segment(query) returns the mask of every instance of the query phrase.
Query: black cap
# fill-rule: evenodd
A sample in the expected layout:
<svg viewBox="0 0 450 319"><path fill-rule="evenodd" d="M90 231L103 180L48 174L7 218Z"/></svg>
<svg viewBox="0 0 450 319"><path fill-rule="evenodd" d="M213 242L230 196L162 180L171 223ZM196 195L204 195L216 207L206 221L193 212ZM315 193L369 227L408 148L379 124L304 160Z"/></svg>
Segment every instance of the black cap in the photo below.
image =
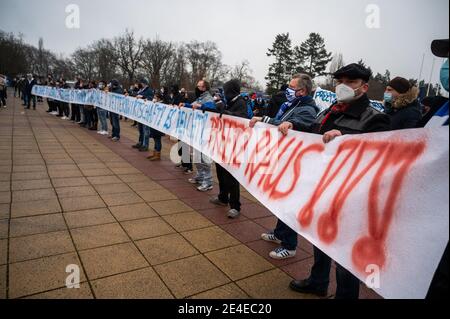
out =
<svg viewBox="0 0 450 319"><path fill-rule="evenodd" d="M449 39L442 39L440 40L434 40L431 45L431 49L433 54L438 57L445 58L449 57Z"/></svg>
<svg viewBox="0 0 450 319"><path fill-rule="evenodd" d="M361 79L367 82L369 81L372 75L372 72L366 68L358 64L354 63L346 66L336 71L333 76L335 79L339 79L345 77L347 77L351 79Z"/></svg>

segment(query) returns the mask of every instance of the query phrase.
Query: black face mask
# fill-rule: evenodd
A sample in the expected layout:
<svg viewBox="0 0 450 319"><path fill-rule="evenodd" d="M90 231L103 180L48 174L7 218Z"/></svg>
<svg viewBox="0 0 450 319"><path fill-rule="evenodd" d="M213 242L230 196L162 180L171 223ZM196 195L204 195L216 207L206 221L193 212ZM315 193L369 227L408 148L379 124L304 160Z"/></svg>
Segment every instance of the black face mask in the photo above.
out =
<svg viewBox="0 0 450 319"><path fill-rule="evenodd" d="M230 94L231 93L226 94L225 92L225 98L227 102L227 103L231 103L234 98L236 98L237 95L232 93Z"/></svg>
<svg viewBox="0 0 450 319"><path fill-rule="evenodd" d="M198 99L205 91L202 91L198 88L195 89L195 94Z"/></svg>

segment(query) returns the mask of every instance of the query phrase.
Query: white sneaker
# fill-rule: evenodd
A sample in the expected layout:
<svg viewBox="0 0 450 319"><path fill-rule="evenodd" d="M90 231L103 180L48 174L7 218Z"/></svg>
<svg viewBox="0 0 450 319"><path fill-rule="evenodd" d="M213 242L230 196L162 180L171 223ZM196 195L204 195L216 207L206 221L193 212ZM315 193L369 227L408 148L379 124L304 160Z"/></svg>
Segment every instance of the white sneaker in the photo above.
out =
<svg viewBox="0 0 450 319"><path fill-rule="evenodd" d="M49 114L53 115L58 115L58 112L54 111Z"/></svg>
<svg viewBox="0 0 450 319"><path fill-rule="evenodd" d="M227 216L230 219L235 219L239 217L240 216L240 212L239 211L235 209L232 209L228 211Z"/></svg>
<svg viewBox="0 0 450 319"><path fill-rule="evenodd" d="M61 117L62 120L66 120L69 119L65 116Z"/></svg>
<svg viewBox="0 0 450 319"><path fill-rule="evenodd" d="M296 253L296 250L288 250L282 247L280 247L269 253L269 255L271 258L279 260L291 258L295 257Z"/></svg>
<svg viewBox="0 0 450 319"><path fill-rule="evenodd" d="M281 244L281 240L280 240L275 236L273 232L271 233L264 233L261 235L261 239L265 240L263 241L272 242L277 244Z"/></svg>
<svg viewBox="0 0 450 319"><path fill-rule="evenodd" d="M109 135L108 131L103 131L102 135L106 136Z"/></svg>
<svg viewBox="0 0 450 319"><path fill-rule="evenodd" d="M192 184L200 184L200 181L195 178L191 178L187 180L189 181L188 182Z"/></svg>
<svg viewBox="0 0 450 319"><path fill-rule="evenodd" d="M197 190L201 192L206 192L213 189L213 185L202 185L198 187Z"/></svg>

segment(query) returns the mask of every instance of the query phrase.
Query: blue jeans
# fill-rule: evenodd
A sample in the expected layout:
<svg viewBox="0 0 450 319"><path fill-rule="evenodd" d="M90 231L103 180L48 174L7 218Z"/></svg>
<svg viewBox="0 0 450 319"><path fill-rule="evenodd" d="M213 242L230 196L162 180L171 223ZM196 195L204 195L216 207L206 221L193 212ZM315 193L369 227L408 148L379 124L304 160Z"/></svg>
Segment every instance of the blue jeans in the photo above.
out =
<svg viewBox="0 0 450 319"><path fill-rule="evenodd" d="M194 150L194 157L195 165L197 169L197 174L195 178L202 186L209 186L213 185L213 180L211 168L211 160L206 156L200 152L196 150Z"/></svg>
<svg viewBox="0 0 450 319"><path fill-rule="evenodd" d="M100 126L99 130L102 131L108 131L107 116L107 111L103 109L99 108L97 108L98 118L99 118Z"/></svg>
<svg viewBox="0 0 450 319"><path fill-rule="evenodd" d="M161 152L162 148L162 140L161 136L155 136L157 137L153 137L155 144L155 151L157 152Z"/></svg>
<svg viewBox="0 0 450 319"><path fill-rule="evenodd" d="M329 287L329 282L331 266L331 258L316 247L314 245L314 264L312 268L310 277L307 279L311 285L320 290L325 290ZM336 274L337 288L335 298L338 299L358 299L359 295L359 290L360 284L359 279L337 263L336 264Z"/></svg>
<svg viewBox="0 0 450 319"><path fill-rule="evenodd" d="M31 94L25 94L25 102L24 104L28 107L26 108L30 108L31 104L31 101L33 101L33 108L36 108L36 96Z"/></svg>
<svg viewBox="0 0 450 319"><path fill-rule="evenodd" d="M298 234L283 222L282 222L279 218L275 229L274 232L275 237L282 241L281 246L286 249L289 250L295 250L297 249L298 241Z"/></svg>
<svg viewBox="0 0 450 319"><path fill-rule="evenodd" d="M112 128L112 137L115 138L119 138L120 140L120 124L119 115L115 113L110 113L110 117Z"/></svg>
<svg viewBox="0 0 450 319"><path fill-rule="evenodd" d="M138 123L139 135L139 145L140 143L141 147L148 148L149 144L150 132L150 128L140 123Z"/></svg>

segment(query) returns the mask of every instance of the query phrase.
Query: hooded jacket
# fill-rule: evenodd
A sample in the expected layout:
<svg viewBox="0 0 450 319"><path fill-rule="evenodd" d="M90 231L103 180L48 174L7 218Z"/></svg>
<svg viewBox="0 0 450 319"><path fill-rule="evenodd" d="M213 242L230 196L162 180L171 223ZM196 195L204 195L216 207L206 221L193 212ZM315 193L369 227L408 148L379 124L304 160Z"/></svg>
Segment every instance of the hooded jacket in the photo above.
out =
<svg viewBox="0 0 450 319"><path fill-rule="evenodd" d="M224 114L248 119L247 105L244 99L240 94L240 82L237 80L232 80L226 83L225 83L223 88L224 92L224 98L226 103L219 108L221 113Z"/></svg>
<svg viewBox="0 0 450 319"><path fill-rule="evenodd" d="M391 107L386 110L386 113L390 116L391 120L391 130L399 130L403 129L416 128L419 122L422 118L421 106L417 99L419 93L417 87L412 87L409 91L397 97L392 104Z"/></svg>

